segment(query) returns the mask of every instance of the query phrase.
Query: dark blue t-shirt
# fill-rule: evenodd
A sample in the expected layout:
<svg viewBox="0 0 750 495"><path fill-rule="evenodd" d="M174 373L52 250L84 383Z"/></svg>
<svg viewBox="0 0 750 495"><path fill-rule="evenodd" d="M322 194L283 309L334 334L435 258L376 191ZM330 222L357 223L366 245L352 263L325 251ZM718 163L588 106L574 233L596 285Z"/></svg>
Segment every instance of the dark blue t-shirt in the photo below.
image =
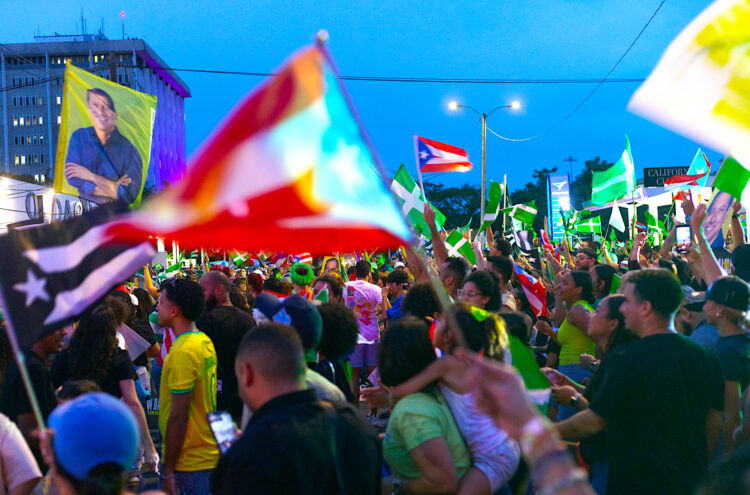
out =
<svg viewBox="0 0 750 495"><path fill-rule="evenodd" d="M69 143L66 163L73 163L86 167L93 173L115 181L124 175L128 175L131 180L130 186L118 186L118 199L126 200L130 204L136 200L141 189L143 172L142 159L135 146L116 129L104 145L101 144L93 127L80 128L73 132ZM97 203L103 202L107 199L92 194L95 188L94 183L77 178L68 179L70 185L77 188L81 197Z"/></svg>

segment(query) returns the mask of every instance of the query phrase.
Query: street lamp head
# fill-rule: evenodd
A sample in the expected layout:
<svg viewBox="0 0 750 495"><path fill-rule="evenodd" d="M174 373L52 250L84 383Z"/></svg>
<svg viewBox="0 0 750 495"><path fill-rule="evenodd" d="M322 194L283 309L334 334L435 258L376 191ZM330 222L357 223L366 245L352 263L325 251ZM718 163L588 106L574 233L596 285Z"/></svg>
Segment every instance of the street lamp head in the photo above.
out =
<svg viewBox="0 0 750 495"><path fill-rule="evenodd" d="M456 110L458 107L459 106L457 102L455 101L451 101L448 106L450 110Z"/></svg>
<svg viewBox="0 0 750 495"><path fill-rule="evenodd" d="M511 108L515 110L520 108L520 106L521 106L519 101L513 101L510 106L511 106Z"/></svg>

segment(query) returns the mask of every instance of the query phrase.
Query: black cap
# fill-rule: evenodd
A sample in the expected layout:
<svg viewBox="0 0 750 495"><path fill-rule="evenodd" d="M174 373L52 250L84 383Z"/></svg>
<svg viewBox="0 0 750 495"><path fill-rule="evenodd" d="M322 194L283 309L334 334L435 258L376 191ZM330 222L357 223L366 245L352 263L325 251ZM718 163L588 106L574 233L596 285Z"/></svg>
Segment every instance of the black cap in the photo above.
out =
<svg viewBox="0 0 750 495"><path fill-rule="evenodd" d="M750 304L750 287L746 282L739 278L734 276L726 276L718 279L711 284L706 294L706 299L739 311L747 311Z"/></svg>

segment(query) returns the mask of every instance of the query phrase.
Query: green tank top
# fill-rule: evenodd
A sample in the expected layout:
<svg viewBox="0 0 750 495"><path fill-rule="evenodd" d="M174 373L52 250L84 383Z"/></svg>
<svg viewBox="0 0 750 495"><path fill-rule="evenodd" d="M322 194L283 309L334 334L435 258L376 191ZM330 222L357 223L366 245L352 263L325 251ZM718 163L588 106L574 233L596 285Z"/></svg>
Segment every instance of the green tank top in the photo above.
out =
<svg viewBox="0 0 750 495"><path fill-rule="evenodd" d="M559 328L558 335L558 339L561 348L559 358L559 365L580 364L579 355L585 353L593 355L595 351L595 343L583 331L568 321L567 315ZM583 305L589 312L593 311L591 305L583 300L578 300L571 308L571 309L577 305Z"/></svg>

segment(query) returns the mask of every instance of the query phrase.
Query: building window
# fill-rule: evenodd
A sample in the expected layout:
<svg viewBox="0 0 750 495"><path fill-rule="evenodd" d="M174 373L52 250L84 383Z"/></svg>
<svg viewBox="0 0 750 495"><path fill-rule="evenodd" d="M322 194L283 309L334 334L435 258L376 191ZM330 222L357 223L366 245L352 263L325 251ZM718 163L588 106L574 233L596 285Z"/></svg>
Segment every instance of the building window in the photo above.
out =
<svg viewBox="0 0 750 495"><path fill-rule="evenodd" d="M15 165L19 165L19 156L17 155L15 155L15 159L14 161Z"/></svg>
<svg viewBox="0 0 750 495"><path fill-rule="evenodd" d="M44 135L40 135L39 138L39 144L44 144Z"/></svg>
<svg viewBox="0 0 750 495"><path fill-rule="evenodd" d="M26 138L27 144L32 144L32 138L31 136L27 136Z"/></svg>
<svg viewBox="0 0 750 495"><path fill-rule="evenodd" d="M38 98L38 105L41 106L42 106L43 102L43 99L40 95Z"/></svg>
<svg viewBox="0 0 750 495"><path fill-rule="evenodd" d="M60 125L61 123L61 117L59 114L57 117L57 124Z"/></svg>
<svg viewBox="0 0 750 495"><path fill-rule="evenodd" d="M56 99L56 104L59 105L61 104L61 96L57 96Z"/></svg>
<svg viewBox="0 0 750 495"><path fill-rule="evenodd" d="M25 165L26 163L26 157L25 155L21 155L20 159L21 161L21 165Z"/></svg>
<svg viewBox="0 0 750 495"><path fill-rule="evenodd" d="M32 125L36 125L37 123L37 118L38 117L34 116L32 118Z"/></svg>
<svg viewBox="0 0 750 495"><path fill-rule="evenodd" d="M38 184L39 180L39 175L37 174L34 175L35 179L35 183L36 181Z"/></svg>
<svg viewBox="0 0 750 495"><path fill-rule="evenodd" d="M44 164L44 157L43 153L40 157L40 163L43 164Z"/></svg>
<svg viewBox="0 0 750 495"><path fill-rule="evenodd" d="M44 174L41 174L41 181L42 183L45 182L45 178Z"/></svg>
<svg viewBox="0 0 750 495"><path fill-rule="evenodd" d="M15 97L13 97L12 104L14 107L17 106L17 98Z"/></svg>
<svg viewBox="0 0 750 495"><path fill-rule="evenodd" d="M43 123L43 117L41 116L39 116L39 124L42 125Z"/></svg>
<svg viewBox="0 0 750 495"><path fill-rule="evenodd" d="M20 126L24 126L25 125L24 122L24 117L20 117Z"/></svg>
<svg viewBox="0 0 750 495"><path fill-rule="evenodd" d="M18 119L19 118L15 117L13 119L13 127L18 126Z"/></svg>
<svg viewBox="0 0 750 495"><path fill-rule="evenodd" d="M32 140L32 144L36 145L37 143L37 136L33 136Z"/></svg>

